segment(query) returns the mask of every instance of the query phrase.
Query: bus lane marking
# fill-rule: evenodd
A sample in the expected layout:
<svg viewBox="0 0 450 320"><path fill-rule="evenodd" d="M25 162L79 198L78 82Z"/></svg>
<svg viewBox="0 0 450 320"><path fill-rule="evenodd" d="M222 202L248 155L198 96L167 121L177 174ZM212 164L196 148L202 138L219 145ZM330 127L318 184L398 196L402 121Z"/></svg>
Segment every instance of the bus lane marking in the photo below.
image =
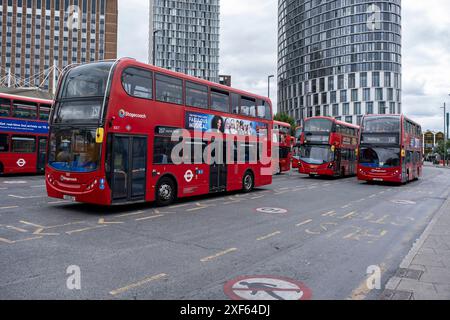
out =
<svg viewBox="0 0 450 320"><path fill-rule="evenodd" d="M223 256L234 252L238 250L237 248L232 248L225 250L216 254L203 258L200 261L204 263L207 262L209 262Z"/></svg>
<svg viewBox="0 0 450 320"><path fill-rule="evenodd" d="M161 273L161 274L150 277L133 284L132 284L110 291L109 294L113 296L119 295L128 291L142 286L150 283L167 277L168 275L164 273Z"/></svg>

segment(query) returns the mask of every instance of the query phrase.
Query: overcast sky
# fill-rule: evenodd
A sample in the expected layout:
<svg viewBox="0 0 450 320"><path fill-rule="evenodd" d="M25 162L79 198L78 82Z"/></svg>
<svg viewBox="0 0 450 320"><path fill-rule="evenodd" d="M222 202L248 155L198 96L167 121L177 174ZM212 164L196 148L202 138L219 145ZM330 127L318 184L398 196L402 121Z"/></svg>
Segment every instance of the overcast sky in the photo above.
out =
<svg viewBox="0 0 450 320"><path fill-rule="evenodd" d="M450 104L450 32L450 0L402 0L403 16L403 112L420 123L426 129L443 130L443 112L440 108L446 100ZM277 8L278 0L221 0L220 73L232 75L233 87L267 96L267 75L272 74L276 75L277 65ZM148 0L119 0L119 56L128 56L147 62L148 58ZM271 98L276 107L276 80L272 80Z"/></svg>

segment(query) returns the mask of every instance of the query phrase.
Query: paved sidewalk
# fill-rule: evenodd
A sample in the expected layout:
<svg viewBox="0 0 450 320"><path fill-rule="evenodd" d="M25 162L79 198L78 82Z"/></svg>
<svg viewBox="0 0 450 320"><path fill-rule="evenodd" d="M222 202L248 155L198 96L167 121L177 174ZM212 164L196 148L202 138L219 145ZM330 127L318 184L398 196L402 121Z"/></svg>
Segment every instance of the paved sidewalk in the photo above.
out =
<svg viewBox="0 0 450 320"><path fill-rule="evenodd" d="M429 225L422 236L416 243L411 251L401 264L399 269L394 277L390 279L380 299L385 300L450 300L450 197L444 204Z"/></svg>

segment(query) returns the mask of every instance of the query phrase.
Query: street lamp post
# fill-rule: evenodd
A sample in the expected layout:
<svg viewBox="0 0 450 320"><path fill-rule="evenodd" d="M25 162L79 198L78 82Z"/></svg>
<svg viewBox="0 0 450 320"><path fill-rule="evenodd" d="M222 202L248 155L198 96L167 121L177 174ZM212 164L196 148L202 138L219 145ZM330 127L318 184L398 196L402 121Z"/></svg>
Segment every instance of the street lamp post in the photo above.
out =
<svg viewBox="0 0 450 320"><path fill-rule="evenodd" d="M447 164L447 128L446 113L447 115L446 108L446 104L445 102L443 107L440 107L444 109L444 166L448 165Z"/></svg>
<svg viewBox="0 0 450 320"><path fill-rule="evenodd" d="M155 67L156 64L156 34L162 30L154 30L153 33L153 48L152 63Z"/></svg>
<svg viewBox="0 0 450 320"><path fill-rule="evenodd" d="M271 78L274 78L274 75L269 75L268 78L268 96L270 99L270 82Z"/></svg>

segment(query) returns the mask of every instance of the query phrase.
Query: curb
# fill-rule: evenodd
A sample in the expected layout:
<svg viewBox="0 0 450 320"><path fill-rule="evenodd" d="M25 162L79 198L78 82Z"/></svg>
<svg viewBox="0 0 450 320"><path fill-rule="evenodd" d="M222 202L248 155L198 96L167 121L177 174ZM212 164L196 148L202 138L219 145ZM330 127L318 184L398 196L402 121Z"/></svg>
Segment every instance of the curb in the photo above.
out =
<svg viewBox="0 0 450 320"><path fill-rule="evenodd" d="M419 238L415 242L412 248L400 264L399 269L409 269L409 267L423 245L428 238L434 227L438 221L444 214L448 212L448 208L450 207L450 199L447 193L447 199L438 210L437 212L430 222L425 230ZM395 290L398 286L400 282L401 278L394 276L389 279L389 280L386 284L385 288L389 290Z"/></svg>

